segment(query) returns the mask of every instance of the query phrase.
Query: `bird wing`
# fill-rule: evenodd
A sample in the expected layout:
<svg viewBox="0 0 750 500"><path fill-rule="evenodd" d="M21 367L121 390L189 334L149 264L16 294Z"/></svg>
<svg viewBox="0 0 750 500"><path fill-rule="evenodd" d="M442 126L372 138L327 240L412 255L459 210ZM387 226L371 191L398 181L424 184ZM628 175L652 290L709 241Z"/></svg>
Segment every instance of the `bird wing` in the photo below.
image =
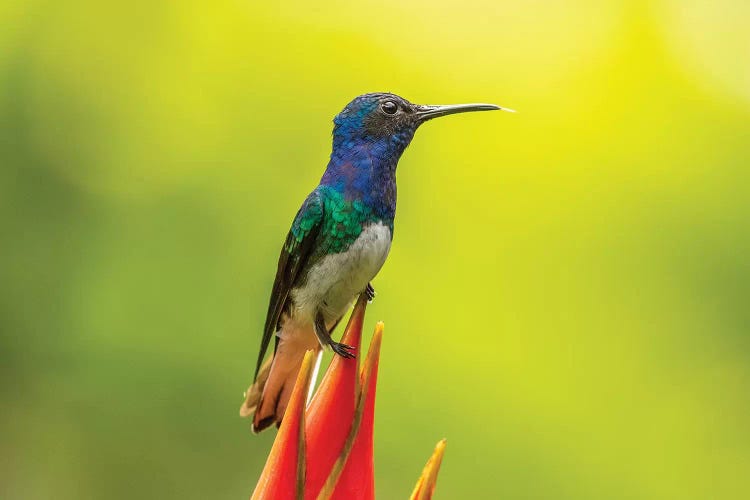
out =
<svg viewBox="0 0 750 500"><path fill-rule="evenodd" d="M276 276L271 295L256 368L255 379L257 377L270 341L278 327L278 323L282 313L286 306L289 294L308 261L320 232L323 218L324 206L322 196L316 189L306 199L298 211L280 254Z"/></svg>

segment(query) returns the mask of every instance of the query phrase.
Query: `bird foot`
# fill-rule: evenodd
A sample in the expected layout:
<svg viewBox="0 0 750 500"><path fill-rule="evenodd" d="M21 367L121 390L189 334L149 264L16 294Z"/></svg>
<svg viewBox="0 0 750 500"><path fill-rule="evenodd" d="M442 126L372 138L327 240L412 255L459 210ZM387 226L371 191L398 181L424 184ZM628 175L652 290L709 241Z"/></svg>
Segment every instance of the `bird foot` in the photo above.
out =
<svg viewBox="0 0 750 500"><path fill-rule="evenodd" d="M368 303L372 303L375 297L376 292L375 291L373 287L369 282L364 292L367 298Z"/></svg>
<svg viewBox="0 0 750 500"><path fill-rule="evenodd" d="M332 341L329 345L336 354L345 358L350 359L354 359L356 356L354 352L354 347L341 343L334 342Z"/></svg>

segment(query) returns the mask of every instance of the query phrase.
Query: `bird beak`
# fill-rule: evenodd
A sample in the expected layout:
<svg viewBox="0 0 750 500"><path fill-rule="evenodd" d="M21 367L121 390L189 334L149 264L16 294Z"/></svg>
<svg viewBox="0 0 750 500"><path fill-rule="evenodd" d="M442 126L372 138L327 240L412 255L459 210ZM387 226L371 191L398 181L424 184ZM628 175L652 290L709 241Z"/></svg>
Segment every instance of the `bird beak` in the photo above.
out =
<svg viewBox="0 0 750 500"><path fill-rule="evenodd" d="M480 111L500 110L510 112L516 112L508 108L503 108L493 104L488 104L475 103L471 104L445 105L420 105L416 106L416 113L421 123L437 117L446 116L452 114L467 112Z"/></svg>

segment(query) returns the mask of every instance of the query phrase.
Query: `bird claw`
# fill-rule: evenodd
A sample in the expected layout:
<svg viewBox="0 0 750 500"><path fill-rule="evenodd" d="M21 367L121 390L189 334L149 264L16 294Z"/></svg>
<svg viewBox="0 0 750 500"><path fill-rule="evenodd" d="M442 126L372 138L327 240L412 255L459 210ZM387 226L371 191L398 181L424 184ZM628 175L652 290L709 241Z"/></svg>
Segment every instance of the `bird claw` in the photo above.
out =
<svg viewBox="0 0 750 500"><path fill-rule="evenodd" d="M353 352L355 348L351 346L341 343L331 342L330 346L335 353L340 356L347 359L354 359L356 356L354 352Z"/></svg>
<svg viewBox="0 0 750 500"><path fill-rule="evenodd" d="M370 283L368 283L366 288L364 291L365 295L367 298L368 303L372 303L374 299L376 294L374 289Z"/></svg>

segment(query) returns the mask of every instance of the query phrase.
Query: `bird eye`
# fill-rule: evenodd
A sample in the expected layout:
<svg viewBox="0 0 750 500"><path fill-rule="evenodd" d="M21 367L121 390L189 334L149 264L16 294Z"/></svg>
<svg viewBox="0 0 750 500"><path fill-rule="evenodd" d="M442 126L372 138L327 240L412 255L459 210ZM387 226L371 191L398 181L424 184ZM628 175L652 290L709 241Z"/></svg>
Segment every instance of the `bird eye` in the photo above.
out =
<svg viewBox="0 0 750 500"><path fill-rule="evenodd" d="M386 101L382 103L381 108L382 109L384 113L391 115L396 113L398 109L398 105L393 101Z"/></svg>

